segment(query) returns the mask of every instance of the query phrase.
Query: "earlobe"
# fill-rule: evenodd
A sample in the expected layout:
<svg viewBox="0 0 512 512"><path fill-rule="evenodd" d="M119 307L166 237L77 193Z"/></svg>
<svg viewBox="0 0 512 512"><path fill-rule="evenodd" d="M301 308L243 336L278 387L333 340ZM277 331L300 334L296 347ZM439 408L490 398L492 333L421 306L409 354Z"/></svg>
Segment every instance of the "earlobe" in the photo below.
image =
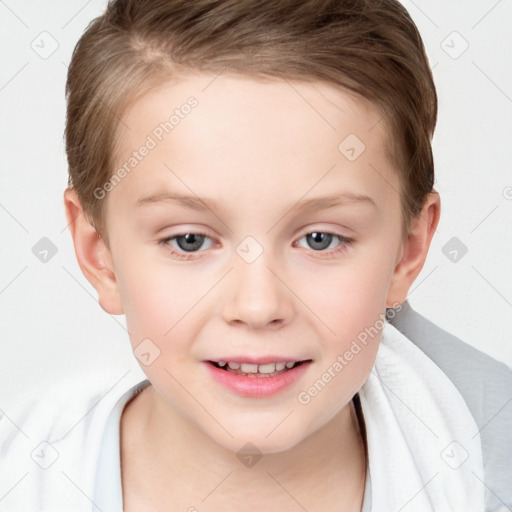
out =
<svg viewBox="0 0 512 512"><path fill-rule="evenodd" d="M407 238L403 243L402 256L394 271L390 285L386 302L386 307L391 308L403 303L406 299L407 295L412 284L421 271L425 262L431 242L439 221L440 215L440 198L438 192L432 192L429 195L421 212L413 221L413 225Z"/></svg>
<svg viewBox="0 0 512 512"><path fill-rule="evenodd" d="M89 222L83 210L75 190L69 186L64 193L64 205L69 228L72 238L78 263L83 273L87 279L97 291L99 303L104 310L111 314L123 314L124 312L120 294L114 270L112 258L109 250L95 229Z"/></svg>

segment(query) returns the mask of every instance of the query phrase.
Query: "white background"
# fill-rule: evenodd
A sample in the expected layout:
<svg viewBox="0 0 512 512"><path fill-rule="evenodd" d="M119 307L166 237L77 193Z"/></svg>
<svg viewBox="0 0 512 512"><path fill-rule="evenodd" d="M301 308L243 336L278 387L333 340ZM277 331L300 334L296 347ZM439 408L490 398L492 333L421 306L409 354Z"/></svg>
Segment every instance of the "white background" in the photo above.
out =
<svg viewBox="0 0 512 512"><path fill-rule="evenodd" d="M143 375L132 353L123 316L110 316L100 308L95 291L79 270L65 218L62 195L68 181L63 137L65 117L65 79L71 52L87 24L104 10L104 0L47 2L2 0L0 4L0 89L1 121L0 222L1 241L0 264L0 373L1 409L17 399L22 393L50 382L73 377L108 383L116 382L129 368ZM436 188L442 198L442 217L423 271L411 288L409 298L412 308L469 344L512 366L512 281L511 277L512 245L512 59L511 0L404 1L424 39L439 94L439 118L434 141ZM46 264L38 261L31 249L42 237L49 237L58 251ZM443 247L455 236L469 249L455 264L443 254ZM58 43L57 51L43 59L32 47L44 47L48 51Z"/></svg>

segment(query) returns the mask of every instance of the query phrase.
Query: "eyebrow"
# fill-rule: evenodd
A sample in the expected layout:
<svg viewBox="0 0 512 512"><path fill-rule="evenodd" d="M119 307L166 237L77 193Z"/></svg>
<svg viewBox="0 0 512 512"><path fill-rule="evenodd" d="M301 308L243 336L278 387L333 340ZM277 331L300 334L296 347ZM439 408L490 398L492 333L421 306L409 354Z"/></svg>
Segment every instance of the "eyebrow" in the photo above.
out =
<svg viewBox="0 0 512 512"><path fill-rule="evenodd" d="M149 194L138 199L136 203L136 208L157 203L177 203L194 210L201 211L209 210L214 211L220 211L221 207L219 202L210 198L201 198L194 196L165 192L158 192ZM369 196L361 194L347 193L338 194L301 200L294 204L289 205L288 211L295 209L313 211L325 209L336 206L357 203L367 204L377 209L375 201Z"/></svg>

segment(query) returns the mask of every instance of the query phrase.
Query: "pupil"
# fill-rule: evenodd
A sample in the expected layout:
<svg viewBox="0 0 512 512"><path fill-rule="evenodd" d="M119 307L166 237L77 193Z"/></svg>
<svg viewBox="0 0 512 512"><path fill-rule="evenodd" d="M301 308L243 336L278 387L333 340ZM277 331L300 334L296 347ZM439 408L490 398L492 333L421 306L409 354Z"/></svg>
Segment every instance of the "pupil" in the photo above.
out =
<svg viewBox="0 0 512 512"><path fill-rule="evenodd" d="M192 251L196 250L200 248L204 239L204 235L198 234L188 234L182 235L176 238L176 241L181 249L185 251ZM186 244L183 244L181 241L185 238Z"/></svg>
<svg viewBox="0 0 512 512"><path fill-rule="evenodd" d="M329 246L332 239L332 235L327 233L319 232L314 232L307 235L308 241L312 248L320 249L324 249ZM320 244L319 245L314 244Z"/></svg>

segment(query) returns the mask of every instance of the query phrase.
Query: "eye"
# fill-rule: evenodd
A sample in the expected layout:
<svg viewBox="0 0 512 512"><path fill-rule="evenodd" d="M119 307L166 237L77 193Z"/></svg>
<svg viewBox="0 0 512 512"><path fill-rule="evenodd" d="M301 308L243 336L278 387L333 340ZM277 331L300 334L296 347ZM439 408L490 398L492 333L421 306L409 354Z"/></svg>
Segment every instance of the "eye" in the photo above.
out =
<svg viewBox="0 0 512 512"><path fill-rule="evenodd" d="M328 256L335 255L347 249L353 240L342 235L328 232L315 231L306 234L293 244L299 244L300 240L305 239L310 247L316 252L322 253L322 258L324 253ZM161 245L171 249L173 256L183 259L188 259L193 254L198 252L206 239L210 240L210 237L205 233L198 233L190 232L173 235L157 241ZM325 251L331 246L333 242L339 242L332 251Z"/></svg>
<svg viewBox="0 0 512 512"><path fill-rule="evenodd" d="M158 241L158 243L164 246L170 246L173 254L179 257L187 258L187 253L191 253L198 252L198 249L202 246L205 239L210 239L206 233L194 233L190 232L170 236ZM170 242L176 242L177 248Z"/></svg>
<svg viewBox="0 0 512 512"><path fill-rule="evenodd" d="M353 241L353 240L342 235L334 233L316 231L307 234L296 242L298 244L300 240L305 239L309 246L316 252L320 252L330 254L336 254L347 249L347 248ZM332 243L338 241L339 245L335 246L333 251L325 251L325 249L329 248Z"/></svg>

